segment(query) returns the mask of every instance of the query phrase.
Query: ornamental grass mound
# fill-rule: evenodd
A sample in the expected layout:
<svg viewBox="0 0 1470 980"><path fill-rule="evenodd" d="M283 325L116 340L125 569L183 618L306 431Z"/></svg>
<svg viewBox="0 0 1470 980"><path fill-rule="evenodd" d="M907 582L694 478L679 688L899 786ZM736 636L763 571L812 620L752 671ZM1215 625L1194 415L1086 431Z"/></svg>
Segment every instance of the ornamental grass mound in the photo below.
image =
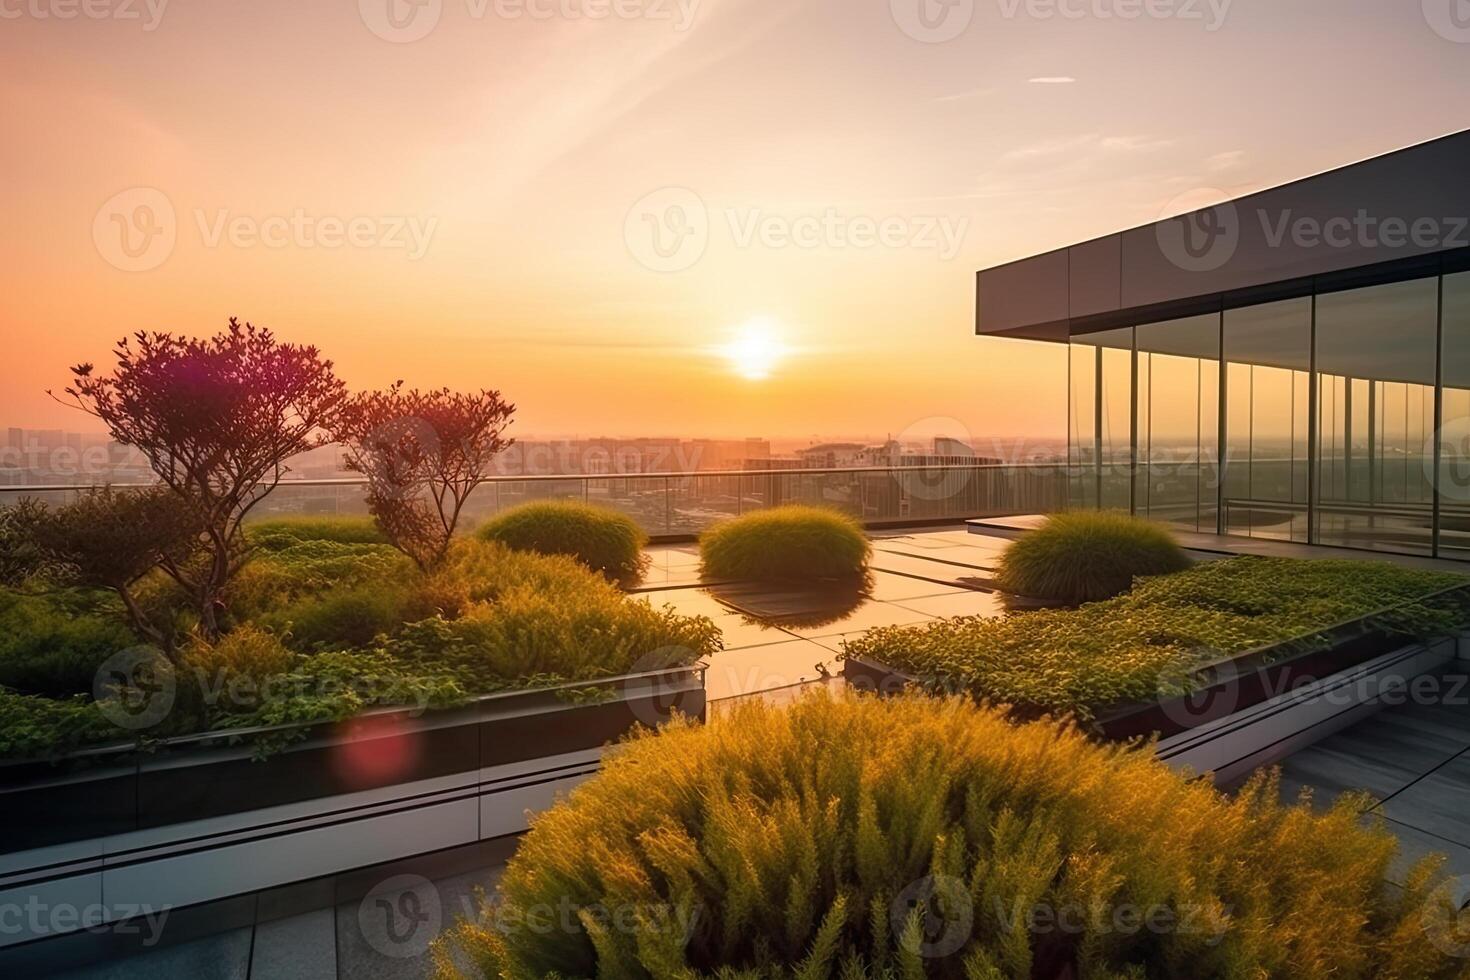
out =
<svg viewBox="0 0 1470 980"><path fill-rule="evenodd" d="M1136 578L1180 571L1191 566L1191 561L1167 530L1155 523L1116 512L1078 511L1052 515L1038 528L1020 537L1002 554L994 581L1002 590L1020 596L1077 604L1110 598L1128 591Z"/></svg>
<svg viewBox="0 0 1470 980"><path fill-rule="evenodd" d="M633 578L641 572L648 536L636 522L626 515L608 508L574 501L545 501L520 505L496 516L480 527L477 533L482 540L495 541L515 550L572 557L594 570L619 579Z"/></svg>
<svg viewBox="0 0 1470 980"><path fill-rule="evenodd" d="M833 509L796 505L788 505L754 512L717 525L702 535L699 544L705 579L791 582L858 580L865 574L871 548L861 525L853 518Z"/></svg>
<svg viewBox="0 0 1470 980"><path fill-rule="evenodd" d="M1099 747L1075 731L1040 722L1020 727L965 700L842 698L815 694L786 709L747 703L708 727L684 723L635 738L605 764L604 771L536 820L475 922L462 922L436 944L439 980L469 977L990 978L1440 978L1461 975L1449 905L1432 858L1413 868L1402 891L1383 884L1397 843L1382 826L1360 824L1361 798L1347 797L1325 812L1281 804L1274 776L1260 777L1233 798L1173 772L1146 751Z"/></svg>

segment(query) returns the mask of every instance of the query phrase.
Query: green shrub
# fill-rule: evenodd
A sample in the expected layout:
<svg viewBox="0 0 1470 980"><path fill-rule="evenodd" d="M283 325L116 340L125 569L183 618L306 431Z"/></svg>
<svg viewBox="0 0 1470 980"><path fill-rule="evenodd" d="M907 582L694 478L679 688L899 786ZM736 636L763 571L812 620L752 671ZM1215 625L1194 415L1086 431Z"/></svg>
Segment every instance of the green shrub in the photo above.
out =
<svg viewBox="0 0 1470 980"><path fill-rule="evenodd" d="M367 647L380 635L393 633L404 624L432 613L418 604L410 587L404 583L377 582L358 585L349 585L300 599L256 618L257 625L283 637L292 649L306 651Z"/></svg>
<svg viewBox="0 0 1470 980"><path fill-rule="evenodd" d="M141 732L118 731L87 703L26 696L21 690L53 694L90 693L96 668L106 657L135 643L118 619L118 599L99 591L67 590L34 597L0 591L0 672L4 705L15 704L13 720L0 713L0 755L73 747L81 742L297 722L339 720L376 705L440 707L483 693L694 662L720 649L720 632L707 617L685 617L628 597L614 584L568 557L516 552L493 542L458 540L439 569L427 575L386 544L305 540L260 553L230 590L233 629L212 644L196 638L180 650L182 670L198 684L180 684L178 700L164 725ZM166 606L168 585L148 578Z"/></svg>
<svg viewBox="0 0 1470 980"><path fill-rule="evenodd" d="M1056 600L1074 604L1110 598L1130 589L1136 577L1178 572L1192 564L1168 531L1158 524L1111 511L1076 511L1049 516L1040 528L1027 533L1008 547L999 561L995 582L1004 591L1023 596Z"/></svg>
<svg viewBox="0 0 1470 980"><path fill-rule="evenodd" d="M127 625L118 601L104 594L85 590L67 590L40 596L24 595L0 589L0 685L25 693L61 697L92 692L96 670L111 655L139 643Z"/></svg>
<svg viewBox="0 0 1470 980"><path fill-rule="evenodd" d="M399 583L417 578L419 574L411 561L390 546L383 544L305 540L289 543L283 540L275 550L261 550L233 580L226 597L230 611L237 621L247 620L302 600L329 592L376 583Z"/></svg>
<svg viewBox="0 0 1470 980"><path fill-rule="evenodd" d="M413 665L406 665L381 650L327 651L296 660L289 671L269 678L272 691L289 692L289 696L264 697L256 704L231 702L211 717L214 728L242 728L345 720L377 706L410 707L419 711L462 704L470 695L455 679L444 672L432 672ZM273 743L266 741L264 752Z"/></svg>
<svg viewBox="0 0 1470 980"><path fill-rule="evenodd" d="M331 542L338 544L388 544L387 540L370 517L318 517L303 516L271 519L247 525L246 538L252 546L268 551L276 551L309 541Z"/></svg>
<svg viewBox="0 0 1470 980"><path fill-rule="evenodd" d="M477 535L483 540L499 542L514 550L573 557L594 570L618 578L631 578L641 571L648 536L636 522L626 515L605 507L570 501L544 501L521 505L497 515L479 528Z"/></svg>
<svg viewBox="0 0 1470 980"><path fill-rule="evenodd" d="M746 703L715 725L682 724L634 739L606 762L602 772L534 821L477 922L459 924L434 949L439 978L633 977L1052 978L1446 978L1460 975L1461 961L1424 936L1423 911L1430 906L1453 922L1447 901L1434 892L1436 861L1417 865L1401 893L1382 883L1398 845L1386 828L1359 824L1360 798L1349 796L1325 813L1281 804L1275 778L1259 778L1234 798L1182 777L1144 751L1099 747L1075 731L1040 723L1019 727L964 700L839 698L816 695L785 709Z"/></svg>
<svg viewBox="0 0 1470 980"><path fill-rule="evenodd" d="M56 757L85 745L127 740L134 734L119 728L107 719L88 696L79 695L63 698L52 698L22 694L0 687L0 759L36 759Z"/></svg>
<svg viewBox="0 0 1470 980"><path fill-rule="evenodd" d="M503 593L493 602L474 604L459 620L432 619L406 626L385 648L399 661L447 671L470 690L488 692L542 682L585 680L694 663L720 649L720 632L708 618L679 616L669 607L655 609L646 600L629 600L615 592L549 593L524 585Z"/></svg>
<svg viewBox="0 0 1470 980"><path fill-rule="evenodd" d="M960 617L918 626L877 628L845 644L843 655L878 661L950 691L967 690L994 702L1018 706L1024 713L1053 712L1092 717L1100 706L1186 692L1195 684L1197 669L1224 656L1302 637L1389 606L1410 603L1393 618L1425 635L1448 633L1466 620L1461 601L1414 602L1430 593L1470 582L1465 576L1407 568L1384 562L1240 557L1203 563L1178 574L1143 579L1126 595L1072 609L1048 609L996 617Z"/></svg>
<svg viewBox="0 0 1470 980"><path fill-rule="evenodd" d="M587 589L600 594L621 594L601 577L593 574L574 558L515 551L499 543L469 540L458 543L447 555L440 573L449 579L462 584L470 600L476 602L494 600L503 592L523 585L550 593L574 595Z"/></svg>
<svg viewBox="0 0 1470 980"><path fill-rule="evenodd" d="M699 538L704 577L716 579L771 581L803 581L821 579L851 579L863 576L872 549L859 522L847 515L825 508L790 505L755 512L717 525Z"/></svg>

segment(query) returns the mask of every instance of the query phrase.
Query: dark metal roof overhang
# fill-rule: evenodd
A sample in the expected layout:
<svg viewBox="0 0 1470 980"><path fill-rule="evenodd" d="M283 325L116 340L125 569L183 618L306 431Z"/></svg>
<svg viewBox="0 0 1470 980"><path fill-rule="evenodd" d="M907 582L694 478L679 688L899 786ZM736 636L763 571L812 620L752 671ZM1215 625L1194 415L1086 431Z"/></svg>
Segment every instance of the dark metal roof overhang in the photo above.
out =
<svg viewBox="0 0 1470 980"><path fill-rule="evenodd" d="M977 272L976 334L1063 342L1073 333L1162 320L1293 296L1470 267L1470 134L1468 130L1196 211Z"/></svg>

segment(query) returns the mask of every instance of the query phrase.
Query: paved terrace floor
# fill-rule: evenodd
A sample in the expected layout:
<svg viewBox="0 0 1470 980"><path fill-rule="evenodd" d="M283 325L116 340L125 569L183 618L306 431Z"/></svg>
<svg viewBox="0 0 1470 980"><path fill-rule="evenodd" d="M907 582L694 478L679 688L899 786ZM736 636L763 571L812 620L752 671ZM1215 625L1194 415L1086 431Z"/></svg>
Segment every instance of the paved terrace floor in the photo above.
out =
<svg viewBox="0 0 1470 980"><path fill-rule="evenodd" d="M741 697L784 700L836 672L841 640L871 626L921 623L945 616L999 613L999 599L989 588L991 572L1007 540L958 528L875 534L872 589L836 607L786 590L702 584L692 544L650 548L649 571L636 594L684 613L710 615L724 632L726 649L711 659L707 682L712 721ZM492 889L514 842L492 842L475 853L436 856L342 876L323 887L346 900L325 899L318 908L285 917L269 914L269 896L258 896L235 927L183 943L63 974L76 980L155 980L174 977L231 980L412 979L426 975L428 960L421 950L428 933L399 944L385 939L387 908L399 908L400 895L362 895L386 879L416 893L413 907L437 912L425 926L436 931L470 909L475 888ZM1307 786L1322 806L1347 789L1366 789L1380 801L1364 819L1384 818L1402 840L1404 857L1392 876L1397 879L1412 860L1430 851L1448 854L1451 874L1470 874L1470 705L1470 688L1448 677L1442 691L1459 694L1458 702L1391 707L1294 755L1282 767L1282 793L1293 799ZM1206 554L1259 553L1298 557L1352 556L1340 550L1188 534L1185 544ZM1404 563L1466 570L1464 565L1404 557ZM994 530L1011 535L1035 522L1022 517Z"/></svg>

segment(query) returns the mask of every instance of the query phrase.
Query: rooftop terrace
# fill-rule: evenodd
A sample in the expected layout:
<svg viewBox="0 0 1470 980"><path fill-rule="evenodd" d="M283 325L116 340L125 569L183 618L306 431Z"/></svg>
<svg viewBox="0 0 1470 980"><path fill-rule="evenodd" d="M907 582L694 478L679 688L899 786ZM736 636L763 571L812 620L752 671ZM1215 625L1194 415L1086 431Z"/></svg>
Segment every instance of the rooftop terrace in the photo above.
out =
<svg viewBox="0 0 1470 980"><path fill-rule="evenodd" d="M246 980L324 980L335 977L406 978L424 976L428 936L470 909L476 888L492 888L516 842L514 836L245 896L198 910L179 909L161 947L138 952L136 937L80 935L9 952L11 966L54 967L95 957L99 951L136 953L94 966L79 965L65 976L114 980L176 976ZM1003 608L990 580L1009 536L1035 523L1021 517L932 529L875 533L870 589L847 596L779 587L702 582L695 546L675 543L650 547L648 573L634 593L714 620L725 636L725 649L709 659L706 680L710 724L720 724L724 709L744 697L785 701L817 685L842 685L837 657L843 639L873 626L918 624L954 615L998 615ZM1448 874L1470 874L1470 663L1457 659L1438 672L1432 694L1389 705L1371 704L1333 721L1334 733L1312 732L1304 748L1292 739L1282 766L1282 794L1292 798L1308 787L1322 805L1346 790L1367 790L1379 800L1364 820L1383 817L1404 846L1395 876L1413 859L1433 851L1448 855ZM1330 549L1187 534L1185 543L1202 559L1266 550L1298 557L1339 556ZM1404 557L1393 561L1422 566L1429 560Z"/></svg>

